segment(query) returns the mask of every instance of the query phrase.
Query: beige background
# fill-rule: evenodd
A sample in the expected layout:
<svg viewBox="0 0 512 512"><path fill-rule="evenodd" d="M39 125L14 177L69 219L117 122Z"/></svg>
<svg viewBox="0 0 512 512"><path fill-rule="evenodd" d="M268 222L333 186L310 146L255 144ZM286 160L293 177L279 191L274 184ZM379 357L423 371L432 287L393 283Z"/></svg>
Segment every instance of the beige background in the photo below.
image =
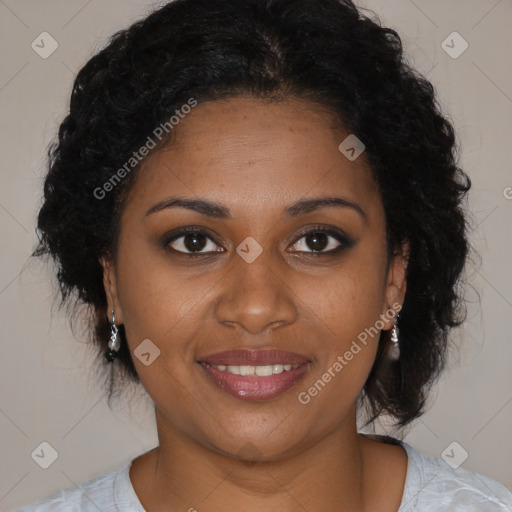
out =
<svg viewBox="0 0 512 512"><path fill-rule="evenodd" d="M27 259L35 243L34 225L39 202L47 148L65 114L74 76L87 59L105 43L108 36L149 12L154 4L143 0L0 0L1 57L0 84L2 164L0 170L0 335L2 354L0 365L0 510L6 511L125 464L128 460L158 444L151 407L144 400L138 407L109 411L101 392L88 375L90 360L84 335L74 338L63 312L51 311L55 292L51 268ZM479 268L469 267L469 315L464 328L455 335L460 348L435 390L429 412L416 423L405 439L424 453L439 456L454 440L459 444L454 453L459 458L464 448L469 455L461 466L496 478L512 489L512 376L512 340L508 323L512 315L511 233L512 209L511 137L512 101L512 34L508 28L512 19L511 0L360 0L358 5L374 10L385 24L399 31L412 63L434 83L444 110L453 119L462 147L461 163L474 181L469 201L476 228L472 237L484 260ZM58 458L46 471L36 464L30 454L45 440L58 452ZM44 60L30 46L40 33L48 31L60 46L51 56ZM456 59L448 55L440 44L455 30L470 44L467 50Z"/></svg>

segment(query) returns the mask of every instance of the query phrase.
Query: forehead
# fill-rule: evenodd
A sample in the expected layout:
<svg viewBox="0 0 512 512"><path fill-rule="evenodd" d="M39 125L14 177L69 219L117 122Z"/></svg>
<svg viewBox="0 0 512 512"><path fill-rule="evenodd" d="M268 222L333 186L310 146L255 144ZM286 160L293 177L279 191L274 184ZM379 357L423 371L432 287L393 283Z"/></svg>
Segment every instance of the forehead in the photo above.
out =
<svg viewBox="0 0 512 512"><path fill-rule="evenodd" d="M379 199L377 187L372 177L364 152L352 162L339 150L339 145L351 134L323 106L298 100L289 100L271 103L249 97L236 97L229 99L199 104L174 127L172 140L165 149L147 157L135 183L127 205L132 210L147 209L167 196L178 195L209 197L227 205L234 213L247 214L248 209L254 212L270 212L300 198L324 195L341 195L365 204L370 209L375 206L375 199Z"/></svg>

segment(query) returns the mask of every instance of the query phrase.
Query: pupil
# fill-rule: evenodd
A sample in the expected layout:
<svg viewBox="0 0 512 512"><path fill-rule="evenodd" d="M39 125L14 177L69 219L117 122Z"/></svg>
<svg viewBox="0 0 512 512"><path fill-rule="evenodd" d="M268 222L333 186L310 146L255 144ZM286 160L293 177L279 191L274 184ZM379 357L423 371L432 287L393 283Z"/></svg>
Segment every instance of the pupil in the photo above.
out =
<svg viewBox="0 0 512 512"><path fill-rule="evenodd" d="M188 251L199 251L203 249L205 245L205 238L203 235L196 233L185 235L184 240L184 244Z"/></svg>
<svg viewBox="0 0 512 512"><path fill-rule="evenodd" d="M322 251L327 245L327 234L319 232L315 232L307 235L306 239L308 247L314 251ZM309 243L310 240L313 243Z"/></svg>

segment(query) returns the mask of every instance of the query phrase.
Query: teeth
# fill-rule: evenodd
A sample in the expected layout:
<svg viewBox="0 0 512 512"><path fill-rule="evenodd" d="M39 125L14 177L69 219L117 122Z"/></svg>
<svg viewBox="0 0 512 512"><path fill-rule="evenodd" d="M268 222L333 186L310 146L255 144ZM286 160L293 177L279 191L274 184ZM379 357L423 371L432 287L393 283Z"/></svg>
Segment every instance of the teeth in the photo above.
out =
<svg viewBox="0 0 512 512"><path fill-rule="evenodd" d="M255 367L255 371L256 375L261 376L269 376L273 374L273 365L267 365L265 366L257 366Z"/></svg>
<svg viewBox="0 0 512 512"><path fill-rule="evenodd" d="M262 365L258 366L246 365L211 365L215 368L222 371L226 371L235 375L248 376L252 376L256 377L261 376L269 376L283 373L283 371L289 371L299 367L299 364L292 365L288 364L274 364L272 365Z"/></svg>
<svg viewBox="0 0 512 512"><path fill-rule="evenodd" d="M272 367L272 373L274 374L278 374L283 372L284 366L285 365L279 364L274 364Z"/></svg>
<svg viewBox="0 0 512 512"><path fill-rule="evenodd" d="M247 365L242 365L238 366L229 366L228 369L230 372L235 373L230 369L236 368L240 369L239 370L239 374L243 376L247 376L254 375L255 367Z"/></svg>

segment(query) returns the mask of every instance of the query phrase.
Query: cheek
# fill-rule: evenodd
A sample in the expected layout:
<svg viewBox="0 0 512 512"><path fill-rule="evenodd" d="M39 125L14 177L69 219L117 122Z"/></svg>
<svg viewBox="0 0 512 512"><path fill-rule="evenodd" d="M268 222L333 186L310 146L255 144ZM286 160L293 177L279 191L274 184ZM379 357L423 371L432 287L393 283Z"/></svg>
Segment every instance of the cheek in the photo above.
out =
<svg viewBox="0 0 512 512"><path fill-rule="evenodd" d="M307 279L307 283L301 284L297 282L299 296L304 297L306 308L314 318L330 332L341 349L349 339L357 337L359 333L373 325L379 318L384 300L385 262L383 255L376 251L371 252L361 249L353 252L339 267L326 275L316 279Z"/></svg>
<svg viewBox="0 0 512 512"><path fill-rule="evenodd" d="M353 252L341 266L327 278L316 281L314 286L302 289L303 296L308 298L304 301L310 319L315 325L318 338L315 349L319 362L311 382L323 381L316 386L318 393L324 384L331 389L324 394L325 399L330 399L335 395L343 398L339 399L340 405L350 403L363 387L374 361L377 351L381 325L377 323L380 319L384 297L385 259L380 252L361 249Z"/></svg>
<svg viewBox="0 0 512 512"><path fill-rule="evenodd" d="M187 349L188 345L186 341L197 326L196 316L202 312L202 307L206 302L205 291L215 285L214 277L205 275L201 278L192 278L190 271L186 274L170 265L162 255L157 257L150 250L142 251L141 245L126 243L120 254L118 265L118 289L127 338L132 353L143 340L148 339L158 347L164 359L171 358L173 353ZM186 361L189 355L186 350Z"/></svg>

